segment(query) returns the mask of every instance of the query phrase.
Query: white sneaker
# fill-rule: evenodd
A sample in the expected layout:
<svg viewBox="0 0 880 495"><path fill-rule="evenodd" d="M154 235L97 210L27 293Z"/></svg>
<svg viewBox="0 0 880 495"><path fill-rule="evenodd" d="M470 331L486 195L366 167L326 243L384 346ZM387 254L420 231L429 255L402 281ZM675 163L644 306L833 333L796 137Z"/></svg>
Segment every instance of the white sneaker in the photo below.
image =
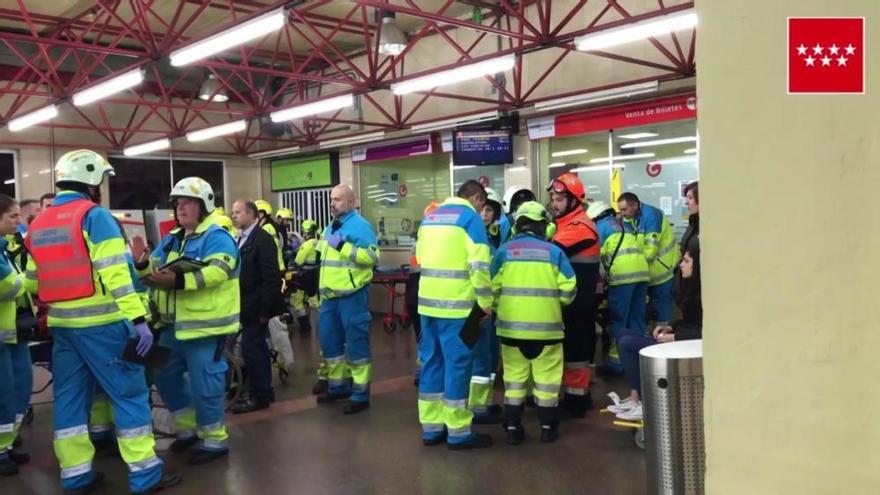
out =
<svg viewBox="0 0 880 495"><path fill-rule="evenodd" d="M639 421L643 420L643 408L641 402L636 402L635 406L628 410L617 414L616 417L619 419L629 421Z"/></svg>
<svg viewBox="0 0 880 495"><path fill-rule="evenodd" d="M608 394L614 403L613 405L607 407L607 411L617 414L630 410L638 404L638 401L628 396L624 401L620 401L619 397L616 393L612 392Z"/></svg>

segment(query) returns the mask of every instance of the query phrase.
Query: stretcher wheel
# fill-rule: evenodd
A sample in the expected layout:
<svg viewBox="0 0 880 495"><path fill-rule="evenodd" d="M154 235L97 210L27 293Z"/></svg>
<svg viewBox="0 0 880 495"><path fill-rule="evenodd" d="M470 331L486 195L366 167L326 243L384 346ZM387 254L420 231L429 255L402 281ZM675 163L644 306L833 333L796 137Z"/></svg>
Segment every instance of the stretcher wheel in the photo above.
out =
<svg viewBox="0 0 880 495"><path fill-rule="evenodd" d="M411 319L408 317L400 317L399 319L399 323L402 329L408 329L411 325Z"/></svg>
<svg viewBox="0 0 880 495"><path fill-rule="evenodd" d="M395 324L392 320L391 322L384 321L383 323L383 327L386 333L390 334L394 332L395 328Z"/></svg>
<svg viewBox="0 0 880 495"><path fill-rule="evenodd" d="M633 438L636 446L641 450L645 450L646 446L644 428L635 428L633 432Z"/></svg>

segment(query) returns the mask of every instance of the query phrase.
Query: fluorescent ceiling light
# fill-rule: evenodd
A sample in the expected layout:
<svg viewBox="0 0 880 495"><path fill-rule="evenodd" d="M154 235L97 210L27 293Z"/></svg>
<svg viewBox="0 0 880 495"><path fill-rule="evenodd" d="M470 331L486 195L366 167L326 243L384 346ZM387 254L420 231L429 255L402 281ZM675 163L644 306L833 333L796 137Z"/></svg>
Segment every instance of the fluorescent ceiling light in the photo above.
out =
<svg viewBox="0 0 880 495"><path fill-rule="evenodd" d="M134 156L144 154L169 148L171 145L171 141L167 138L157 140L125 148L123 152L125 156Z"/></svg>
<svg viewBox="0 0 880 495"><path fill-rule="evenodd" d="M684 150L684 152L682 153L689 154L696 154L698 150L696 149L698 148L691 148Z"/></svg>
<svg viewBox="0 0 880 495"><path fill-rule="evenodd" d="M383 130L378 132L345 138L333 139L319 142L319 147L324 148L357 144L378 140L383 138L386 134Z"/></svg>
<svg viewBox="0 0 880 495"><path fill-rule="evenodd" d="M465 118L449 119L428 123L416 125L411 128L412 132L416 133L447 129L462 126L470 125L498 119L498 111L491 111L478 114L475 114Z"/></svg>
<svg viewBox="0 0 880 495"><path fill-rule="evenodd" d="M454 84L506 71L512 69L515 63L515 55L509 55L502 57L483 61L431 74L392 84L391 89L395 95L404 95L416 92L430 90L437 87Z"/></svg>
<svg viewBox="0 0 880 495"><path fill-rule="evenodd" d="M81 91L74 94L72 99L75 106L81 106L89 104L140 84L144 79L143 71L138 68Z"/></svg>
<svg viewBox="0 0 880 495"><path fill-rule="evenodd" d="M186 137L189 142L197 142L238 132L244 131L247 127L247 120L240 120L220 125L199 130L187 133Z"/></svg>
<svg viewBox="0 0 880 495"><path fill-rule="evenodd" d="M284 148L260 152L249 154L248 157L253 160L257 159L270 158L295 153L300 150L300 146L293 146Z"/></svg>
<svg viewBox="0 0 880 495"><path fill-rule="evenodd" d="M648 141L644 141L629 143L622 145L620 149L627 149L658 146L672 144L685 143L698 141L696 136L686 136L684 137L679 137Z"/></svg>
<svg viewBox="0 0 880 495"><path fill-rule="evenodd" d="M301 105L273 112L270 115L272 121L278 123L322 113L350 107L354 105L354 94L350 94L340 96Z"/></svg>
<svg viewBox="0 0 880 495"><path fill-rule="evenodd" d="M626 98L642 94L657 92L659 88L659 81L651 81L649 82L641 83L615 88L587 93L586 94L560 98L536 103L533 107L538 111L553 110L596 103L621 98Z"/></svg>
<svg viewBox="0 0 880 495"><path fill-rule="evenodd" d="M614 156L613 158L615 162L629 160L634 160L646 158L652 158L656 155L653 153L639 153L641 154L624 155ZM603 157L599 158L591 159L588 163L606 163L610 161L610 157Z"/></svg>
<svg viewBox="0 0 880 495"><path fill-rule="evenodd" d="M50 105L48 106L9 121L8 125L9 131L16 132L37 124L50 120L57 116L58 112L56 105Z"/></svg>
<svg viewBox="0 0 880 495"><path fill-rule="evenodd" d="M570 172L575 173L583 172L600 171L609 171L612 167L611 165L601 165L599 166L592 166L580 167L570 170ZM621 165L615 164L613 167L615 169L625 169L625 165Z"/></svg>
<svg viewBox="0 0 880 495"><path fill-rule="evenodd" d="M455 165L452 167L456 170L467 169L474 168L477 166L475 165Z"/></svg>
<svg viewBox="0 0 880 495"><path fill-rule="evenodd" d="M574 43L578 50L583 51L600 50L632 42L662 35L695 27L697 23L697 15L692 8L684 11L644 20L628 25L600 31L575 38Z"/></svg>
<svg viewBox="0 0 880 495"><path fill-rule="evenodd" d="M403 52L407 45L406 37L402 30L396 24L394 12L383 12L381 22L379 45L378 50L380 54L396 56Z"/></svg>
<svg viewBox="0 0 880 495"><path fill-rule="evenodd" d="M14 178L12 179L8 179L4 181L4 184L8 185L13 184L16 182Z"/></svg>
<svg viewBox="0 0 880 495"><path fill-rule="evenodd" d="M567 164L564 162L554 162L556 163L552 163L547 167L550 168L558 168L563 167Z"/></svg>
<svg viewBox="0 0 880 495"><path fill-rule="evenodd" d="M660 134L649 132L638 132L635 133L628 134L616 136L625 139L643 139L647 138L656 137Z"/></svg>
<svg viewBox="0 0 880 495"><path fill-rule="evenodd" d="M653 161L652 163L669 164L692 163L697 162L698 158L695 156L679 156L681 157L666 158Z"/></svg>
<svg viewBox="0 0 880 495"><path fill-rule="evenodd" d="M569 150L554 152L550 155L553 157L560 157L576 155L584 154L588 153L588 149L572 149Z"/></svg>
<svg viewBox="0 0 880 495"><path fill-rule="evenodd" d="M269 33L280 29L284 26L286 19L286 11L282 8L231 27L214 35L171 53L170 57L171 65L176 66L182 66L196 61L264 36Z"/></svg>

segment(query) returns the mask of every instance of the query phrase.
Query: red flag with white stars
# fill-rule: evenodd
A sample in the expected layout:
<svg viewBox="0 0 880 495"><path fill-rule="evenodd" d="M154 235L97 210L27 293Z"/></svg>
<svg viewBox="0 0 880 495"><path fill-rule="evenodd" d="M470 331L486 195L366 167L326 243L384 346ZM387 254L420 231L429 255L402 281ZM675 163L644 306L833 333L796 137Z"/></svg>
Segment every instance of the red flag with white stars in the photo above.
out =
<svg viewBox="0 0 880 495"><path fill-rule="evenodd" d="M788 18L788 90L789 94L831 94L864 93L865 76L864 29L864 18Z"/></svg>

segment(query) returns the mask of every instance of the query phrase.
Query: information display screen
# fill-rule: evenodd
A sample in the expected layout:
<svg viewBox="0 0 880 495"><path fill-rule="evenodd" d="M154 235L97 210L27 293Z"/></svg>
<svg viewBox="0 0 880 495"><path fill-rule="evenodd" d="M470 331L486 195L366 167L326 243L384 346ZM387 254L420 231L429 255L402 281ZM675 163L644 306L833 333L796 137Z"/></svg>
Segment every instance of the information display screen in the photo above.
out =
<svg viewBox="0 0 880 495"><path fill-rule="evenodd" d="M453 130L453 165L495 165L513 163L512 134L509 129L476 129L472 130Z"/></svg>

